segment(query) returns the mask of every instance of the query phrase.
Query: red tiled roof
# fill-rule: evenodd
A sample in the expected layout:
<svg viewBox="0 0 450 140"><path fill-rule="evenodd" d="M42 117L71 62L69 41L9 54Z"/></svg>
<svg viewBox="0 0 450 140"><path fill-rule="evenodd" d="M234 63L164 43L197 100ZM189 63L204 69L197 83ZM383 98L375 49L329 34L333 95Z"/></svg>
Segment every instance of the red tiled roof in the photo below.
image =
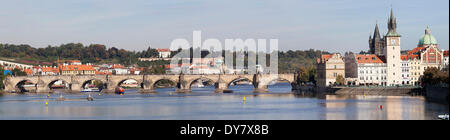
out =
<svg viewBox="0 0 450 140"><path fill-rule="evenodd" d="M122 65L118 64L113 64L112 68L111 66L112 69L117 68L126 68Z"/></svg>
<svg viewBox="0 0 450 140"><path fill-rule="evenodd" d="M331 58L333 56L330 54L328 55L322 55L322 62L324 62Z"/></svg>
<svg viewBox="0 0 450 140"><path fill-rule="evenodd" d="M167 65L169 64L163 66L168 69L176 67L188 67L192 65L188 64L184 64L172 65Z"/></svg>
<svg viewBox="0 0 450 140"><path fill-rule="evenodd" d="M24 72L28 75L30 75L34 72L30 69L24 69Z"/></svg>
<svg viewBox="0 0 450 140"><path fill-rule="evenodd" d="M425 49L425 47L417 47L412 50L408 52L408 55L411 55L416 54L421 51Z"/></svg>
<svg viewBox="0 0 450 140"><path fill-rule="evenodd" d="M90 65L67 65L65 66L60 66L61 70L67 70L71 71L78 70L91 71L96 70Z"/></svg>
<svg viewBox="0 0 450 140"><path fill-rule="evenodd" d="M106 72L96 71L94 72L98 75L112 75L112 72Z"/></svg>
<svg viewBox="0 0 450 140"><path fill-rule="evenodd" d="M355 56L356 58L357 63L386 63L384 57L380 56L377 56L372 54L370 55L357 55Z"/></svg>
<svg viewBox="0 0 450 140"><path fill-rule="evenodd" d="M41 68L42 72L48 72L59 73L59 72L58 68L48 67L43 67Z"/></svg>
<svg viewBox="0 0 450 140"><path fill-rule="evenodd" d="M408 60L408 55L401 55L401 60L405 61Z"/></svg>
<svg viewBox="0 0 450 140"><path fill-rule="evenodd" d="M170 50L166 48L157 48L157 51L160 52L170 52Z"/></svg>

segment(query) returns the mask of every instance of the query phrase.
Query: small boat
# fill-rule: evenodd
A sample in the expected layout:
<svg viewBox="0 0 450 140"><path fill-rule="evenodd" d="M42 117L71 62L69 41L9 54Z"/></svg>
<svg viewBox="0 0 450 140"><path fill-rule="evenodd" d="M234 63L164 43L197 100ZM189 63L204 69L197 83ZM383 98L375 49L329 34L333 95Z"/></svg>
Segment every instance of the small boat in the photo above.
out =
<svg viewBox="0 0 450 140"><path fill-rule="evenodd" d="M125 92L124 93L124 88L120 87L116 87L115 92L117 94L124 94Z"/></svg>
<svg viewBox="0 0 450 140"><path fill-rule="evenodd" d="M102 91L98 88L89 88L85 89L82 89L81 92L98 92Z"/></svg>
<svg viewBox="0 0 450 140"><path fill-rule="evenodd" d="M445 115L438 115L438 119L443 120L449 120L449 115L447 114Z"/></svg>
<svg viewBox="0 0 450 140"><path fill-rule="evenodd" d="M233 93L233 90L223 90L223 93Z"/></svg>

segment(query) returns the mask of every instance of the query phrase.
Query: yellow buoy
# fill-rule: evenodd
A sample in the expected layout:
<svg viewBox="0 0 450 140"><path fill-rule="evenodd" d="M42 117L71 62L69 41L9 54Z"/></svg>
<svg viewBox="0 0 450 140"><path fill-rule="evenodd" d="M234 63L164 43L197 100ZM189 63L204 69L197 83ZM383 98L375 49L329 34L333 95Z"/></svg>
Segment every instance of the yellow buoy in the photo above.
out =
<svg viewBox="0 0 450 140"><path fill-rule="evenodd" d="M45 105L48 106L48 102L45 102Z"/></svg>
<svg viewBox="0 0 450 140"><path fill-rule="evenodd" d="M244 102L246 99L244 95L243 100Z"/></svg>

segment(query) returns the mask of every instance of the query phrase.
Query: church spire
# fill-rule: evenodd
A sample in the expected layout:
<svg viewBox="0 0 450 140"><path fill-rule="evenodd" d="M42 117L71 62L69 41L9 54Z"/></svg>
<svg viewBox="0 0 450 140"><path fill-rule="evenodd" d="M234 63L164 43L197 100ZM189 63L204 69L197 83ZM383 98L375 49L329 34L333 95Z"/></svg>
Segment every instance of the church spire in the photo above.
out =
<svg viewBox="0 0 450 140"><path fill-rule="evenodd" d="M381 36L379 31L378 22L375 27L375 29L373 37L375 39L381 39Z"/></svg>
<svg viewBox="0 0 450 140"><path fill-rule="evenodd" d="M388 32L386 36L401 36L396 32L397 26L397 24L396 19L393 12L393 8L391 8L390 19L389 17L388 24Z"/></svg>
<svg viewBox="0 0 450 140"><path fill-rule="evenodd" d="M388 24L389 30L391 30L395 31L397 26L396 19L393 12L393 8L391 8L391 10L389 22Z"/></svg>

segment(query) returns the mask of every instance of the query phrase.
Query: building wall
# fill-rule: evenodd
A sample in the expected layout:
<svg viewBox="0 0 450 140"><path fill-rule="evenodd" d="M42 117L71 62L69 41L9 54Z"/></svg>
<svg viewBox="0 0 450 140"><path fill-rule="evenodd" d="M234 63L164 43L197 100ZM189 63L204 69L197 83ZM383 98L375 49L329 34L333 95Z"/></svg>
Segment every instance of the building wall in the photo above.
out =
<svg viewBox="0 0 450 140"><path fill-rule="evenodd" d="M401 64L402 74L401 72L402 76L402 81L401 81L402 83L400 84L405 85L409 85L413 84L411 82L410 67L410 61L408 60L402 60Z"/></svg>
<svg viewBox="0 0 450 140"><path fill-rule="evenodd" d="M159 52L159 57L162 58L169 58L171 54L171 52Z"/></svg>
<svg viewBox="0 0 450 140"><path fill-rule="evenodd" d="M386 63L360 63L362 64L358 64L358 80L357 84L360 85L376 85L385 86L387 82L387 68Z"/></svg>
<svg viewBox="0 0 450 140"><path fill-rule="evenodd" d="M423 68L422 68L420 59L417 59L415 58L410 60L410 79L412 84L414 85L418 85L418 82L421 74L422 75L423 73Z"/></svg>
<svg viewBox="0 0 450 140"><path fill-rule="evenodd" d="M343 59L340 55L341 54L334 54L333 56L324 62L319 63L317 66L317 75L318 73L317 85L320 87L326 87L332 85L336 82L336 78L340 75L345 78L345 63Z"/></svg>
<svg viewBox="0 0 450 140"><path fill-rule="evenodd" d="M387 66L387 85L390 86L400 85L401 83L401 50L400 43L401 45L400 38L401 37L386 37L386 42L387 46L385 48L385 54Z"/></svg>

